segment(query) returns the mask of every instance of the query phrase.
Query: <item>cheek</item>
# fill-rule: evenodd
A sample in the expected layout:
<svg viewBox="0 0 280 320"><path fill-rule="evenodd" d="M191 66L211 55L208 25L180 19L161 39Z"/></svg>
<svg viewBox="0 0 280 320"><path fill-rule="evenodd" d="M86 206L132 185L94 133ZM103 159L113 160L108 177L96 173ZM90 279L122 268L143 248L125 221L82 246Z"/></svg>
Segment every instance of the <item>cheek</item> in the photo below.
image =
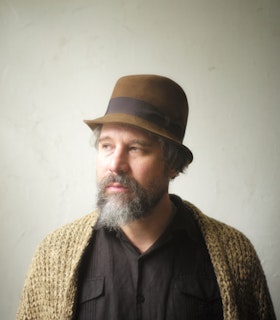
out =
<svg viewBox="0 0 280 320"><path fill-rule="evenodd" d="M169 177L166 169L163 163L164 162L158 161L157 163L152 166L150 165L145 166L143 164L136 168L133 172L133 177L139 182L144 185L148 185L152 182L154 181L165 184L169 182Z"/></svg>
<svg viewBox="0 0 280 320"><path fill-rule="evenodd" d="M96 175L98 179L98 181L100 177L104 176L104 175L106 171L106 166L105 161L101 159L98 157L97 156L96 163Z"/></svg>

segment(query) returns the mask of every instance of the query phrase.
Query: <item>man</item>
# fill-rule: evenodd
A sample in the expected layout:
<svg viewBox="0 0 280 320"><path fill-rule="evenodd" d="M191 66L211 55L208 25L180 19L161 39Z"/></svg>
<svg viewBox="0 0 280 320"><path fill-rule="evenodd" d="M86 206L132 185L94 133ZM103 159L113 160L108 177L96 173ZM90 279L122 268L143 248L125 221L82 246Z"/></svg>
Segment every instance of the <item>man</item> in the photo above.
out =
<svg viewBox="0 0 280 320"><path fill-rule="evenodd" d="M25 284L17 318L22 319L79 319L121 320L144 319L148 320L203 319L276 319L265 277L258 258L249 240L238 231L204 215L193 205L168 192L169 183L194 160L191 151L182 144L188 117L188 103L183 89L171 79L154 75L136 75L120 78L116 84L106 113L102 118L84 121L96 133L98 194L97 211L61 228L45 238L34 256Z"/></svg>

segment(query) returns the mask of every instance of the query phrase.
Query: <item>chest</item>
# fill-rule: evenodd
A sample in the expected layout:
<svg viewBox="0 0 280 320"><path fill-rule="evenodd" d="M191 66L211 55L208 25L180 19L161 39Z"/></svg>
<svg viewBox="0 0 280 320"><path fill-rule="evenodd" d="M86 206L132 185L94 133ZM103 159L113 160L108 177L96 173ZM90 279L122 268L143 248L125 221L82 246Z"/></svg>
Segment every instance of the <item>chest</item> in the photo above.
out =
<svg viewBox="0 0 280 320"><path fill-rule="evenodd" d="M128 240L103 231L96 233L82 264L79 281L78 290L77 319L81 320L90 319L128 319L148 319L160 320L167 319L173 320L190 319L222 319L222 309L220 295L214 272L206 249L203 243L196 242L184 235L164 239L155 244L146 254L140 254Z"/></svg>

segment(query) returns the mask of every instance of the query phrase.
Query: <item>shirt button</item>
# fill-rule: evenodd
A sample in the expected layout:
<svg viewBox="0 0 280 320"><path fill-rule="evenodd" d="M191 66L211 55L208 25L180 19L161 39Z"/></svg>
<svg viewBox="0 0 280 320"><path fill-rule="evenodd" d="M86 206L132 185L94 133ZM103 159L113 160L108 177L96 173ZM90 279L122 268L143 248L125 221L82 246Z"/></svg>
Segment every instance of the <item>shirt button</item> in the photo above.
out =
<svg viewBox="0 0 280 320"><path fill-rule="evenodd" d="M137 304L143 303L145 300L144 296L142 294L138 294L136 297Z"/></svg>

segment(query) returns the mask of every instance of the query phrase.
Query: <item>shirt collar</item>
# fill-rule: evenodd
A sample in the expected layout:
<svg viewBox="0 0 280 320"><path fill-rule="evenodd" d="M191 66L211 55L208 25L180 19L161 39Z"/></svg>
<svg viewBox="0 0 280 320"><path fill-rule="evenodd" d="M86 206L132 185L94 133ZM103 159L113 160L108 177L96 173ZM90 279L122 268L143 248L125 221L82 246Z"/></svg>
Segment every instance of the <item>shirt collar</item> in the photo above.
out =
<svg viewBox="0 0 280 320"><path fill-rule="evenodd" d="M183 202L181 198L175 195L170 195L170 198L172 202L176 209L173 219L170 224L167 231L169 234L173 234L173 236L176 236L182 233L184 233L188 235L193 241L197 242L201 242L202 240L202 236L199 228L190 208Z"/></svg>

